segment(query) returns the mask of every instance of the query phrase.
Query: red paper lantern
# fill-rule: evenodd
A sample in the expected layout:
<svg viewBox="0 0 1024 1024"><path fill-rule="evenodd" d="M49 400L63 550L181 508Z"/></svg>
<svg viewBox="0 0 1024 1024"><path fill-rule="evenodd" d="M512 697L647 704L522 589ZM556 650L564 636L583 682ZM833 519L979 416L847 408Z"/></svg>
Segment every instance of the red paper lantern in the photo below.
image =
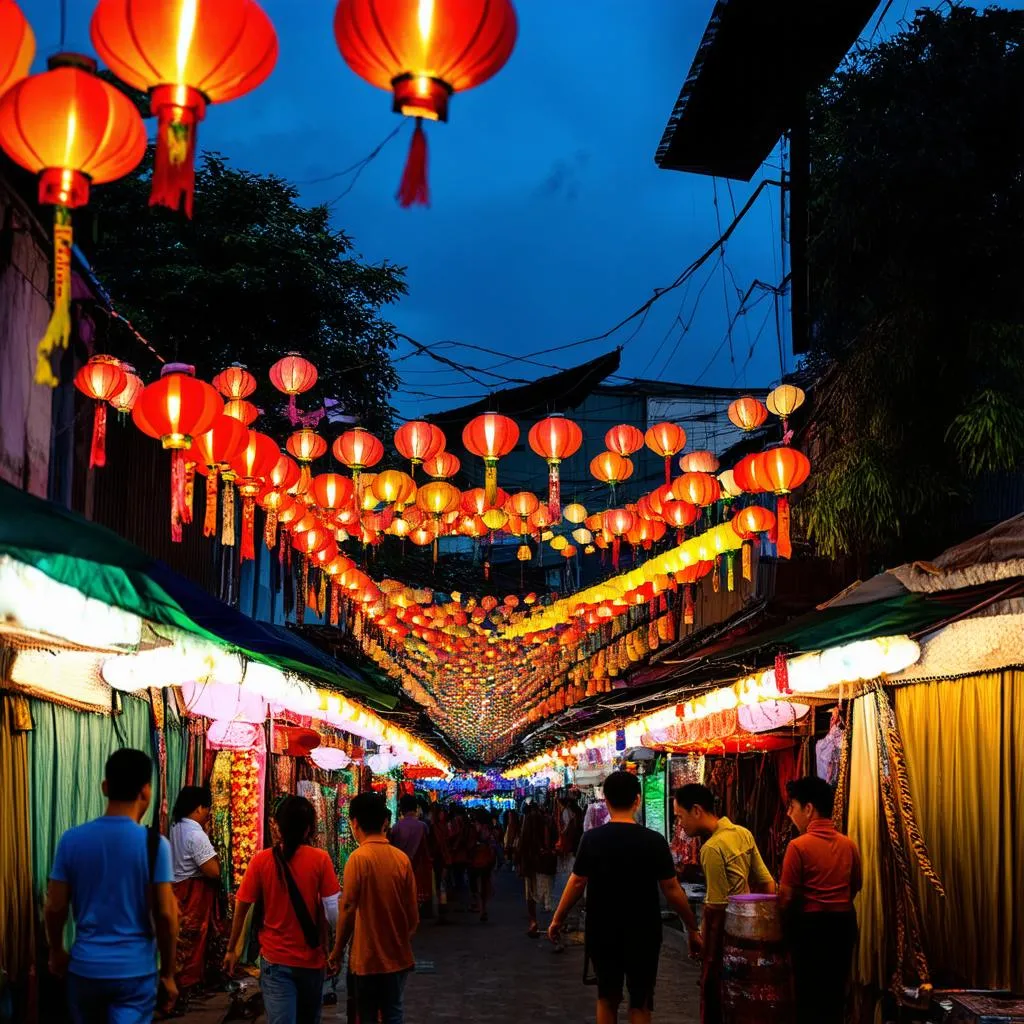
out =
<svg viewBox="0 0 1024 1024"><path fill-rule="evenodd" d="M776 523L776 517L770 510L758 505L752 505L738 511L733 518L734 529L741 538L757 533L766 533L771 531Z"/></svg>
<svg viewBox="0 0 1024 1024"><path fill-rule="evenodd" d="M267 478L268 485L285 493L290 493L299 484L301 477L301 471L296 462L287 455L281 454L277 462Z"/></svg>
<svg viewBox="0 0 1024 1024"><path fill-rule="evenodd" d="M382 442L364 428L357 427L344 433L334 441L332 451L339 462L354 471L354 475L379 463L385 451Z"/></svg>
<svg viewBox="0 0 1024 1024"><path fill-rule="evenodd" d="M416 466L435 456L444 450L446 443L445 434L436 426L424 421L412 421L403 425L395 432L394 441L396 450L412 464L414 473Z"/></svg>
<svg viewBox="0 0 1024 1024"><path fill-rule="evenodd" d="M280 459L281 453L274 439L257 431L249 430L246 445L241 454L231 461L231 468L238 479L238 488L243 500L243 523L241 553L243 559L255 558L254 537L254 521L255 499L265 481L275 469Z"/></svg>
<svg viewBox="0 0 1024 1024"><path fill-rule="evenodd" d="M684 529L696 522L699 514L698 508L693 504L684 500L670 499L663 503L663 515L665 524L678 532L677 542L682 544Z"/></svg>
<svg viewBox="0 0 1024 1024"><path fill-rule="evenodd" d="M488 501L494 504L497 494L497 468L499 459L512 451L518 442L520 429L512 419L497 413L487 412L476 417L467 424L463 431L462 438L465 447L469 452L482 458L485 463L485 491Z"/></svg>
<svg viewBox="0 0 1024 1024"><path fill-rule="evenodd" d="M12 86L27 76L35 53L35 39L30 25L14 0L0 0L0 98Z"/></svg>
<svg viewBox="0 0 1024 1024"><path fill-rule="evenodd" d="M256 378L241 364L235 363L214 377L212 381L215 388L228 400L244 400L255 391L257 386Z"/></svg>
<svg viewBox="0 0 1024 1024"><path fill-rule="evenodd" d="M47 330L37 349L36 383L56 386L58 381L49 362L53 348L66 348L70 337L71 267L73 236L70 210L87 204L90 185L110 182L132 171L145 154L146 136L140 113L123 93L95 75L96 63L89 57L63 53L48 60L48 71L25 78L10 87L0 100L0 146L12 160L39 177L39 203L54 206L54 309Z"/></svg>
<svg viewBox="0 0 1024 1024"><path fill-rule="evenodd" d="M296 352L291 352L271 366L269 373L271 382L275 388L289 397L289 418L294 425L299 420L296 400L296 396L310 390L317 382L318 372L315 366Z"/></svg>
<svg viewBox="0 0 1024 1024"><path fill-rule="evenodd" d="M334 21L335 38L342 56L353 71L374 86L393 92L393 111L417 118L408 160L397 197L402 206L429 205L426 166L426 140L421 119L447 121L449 96L485 82L500 70L512 52L518 30L512 0L422 0L418 3L383 0L339 0Z"/></svg>
<svg viewBox="0 0 1024 1024"><path fill-rule="evenodd" d="M536 495L528 491L521 491L514 494L509 497L503 507L508 514L524 517L530 517L540 506L540 501Z"/></svg>
<svg viewBox="0 0 1024 1024"><path fill-rule="evenodd" d="M590 464L591 473L596 479L609 484L613 488L631 477L634 469L632 461L628 458L611 451L606 451L595 457Z"/></svg>
<svg viewBox="0 0 1024 1024"><path fill-rule="evenodd" d="M495 503L489 503L484 488L473 488L464 492L462 498L462 507L465 512L482 517L488 510L504 508L509 499L509 495L502 489L498 487Z"/></svg>
<svg viewBox="0 0 1024 1024"><path fill-rule="evenodd" d="M206 477L206 496L204 518L204 536L213 536L216 531L216 507L219 473L230 470L231 462L241 454L248 442L248 429L239 421L222 413L217 417L209 430L193 438L189 457L195 461L198 471ZM225 504L230 501L233 509L233 492L229 490L225 495ZM229 520L233 540L233 515L226 512L224 518Z"/></svg>
<svg viewBox="0 0 1024 1024"><path fill-rule="evenodd" d="M561 516L560 477L560 462L573 456L580 448L583 438L582 431L576 423L559 415L553 415L534 425L529 432L528 438L531 449L547 461L549 468L549 493L548 502L552 517L557 521Z"/></svg>
<svg viewBox="0 0 1024 1024"><path fill-rule="evenodd" d="M89 466L93 468L105 466L106 407L108 402L122 392L127 384L127 376L119 360L110 355L94 355L78 372L73 380L76 388L94 401L94 413Z"/></svg>
<svg viewBox="0 0 1024 1024"><path fill-rule="evenodd" d="M321 508L332 511L338 510L351 504L354 496L354 487L350 478L337 473L324 473L312 478L310 492L316 504Z"/></svg>
<svg viewBox="0 0 1024 1024"><path fill-rule="evenodd" d="M623 457L628 457L644 446L644 434L636 427L627 424L623 424L612 427L608 430L605 436L606 447L611 451Z"/></svg>
<svg viewBox="0 0 1024 1024"><path fill-rule="evenodd" d="M150 105L158 120L156 151L150 205L157 204L192 215L196 136L208 104L228 102L251 91L270 75L277 58L277 38L270 20L254 0L99 0L91 21L91 39L96 50L115 75L131 86L149 94Z"/></svg>
<svg viewBox="0 0 1024 1024"><path fill-rule="evenodd" d="M172 450L171 527L172 541L181 542L181 524L189 514L186 508L185 491L186 466L185 451L191 446L193 438L210 430L223 408L223 401L212 386L195 378L191 367L173 363L164 365L160 379L144 388L137 399L132 414L136 426L145 434L160 439L163 448Z"/></svg>
<svg viewBox="0 0 1024 1024"><path fill-rule="evenodd" d="M744 396L733 401L728 408L728 415L731 422L743 431L748 432L755 430L764 423L768 415L768 410L764 404L752 396Z"/></svg>
<svg viewBox="0 0 1024 1024"><path fill-rule="evenodd" d="M634 515L626 509L613 509L604 513L602 517L602 527L612 537L613 565L615 569L619 568L621 545L621 538L633 528L635 521Z"/></svg>
<svg viewBox="0 0 1024 1024"><path fill-rule="evenodd" d="M252 403L246 400L233 399L225 403L224 410L224 414L236 419L241 422L247 427L251 426L259 416L259 409Z"/></svg>
<svg viewBox="0 0 1024 1024"><path fill-rule="evenodd" d="M461 468L461 461L452 453L444 451L424 461L423 466L427 475L434 478L443 479L455 476Z"/></svg>
<svg viewBox="0 0 1024 1024"><path fill-rule="evenodd" d="M661 422L649 428L644 435L645 444L650 450L664 459L666 484L671 483L671 459L685 447L686 441L686 434L684 429L677 424L670 422Z"/></svg>

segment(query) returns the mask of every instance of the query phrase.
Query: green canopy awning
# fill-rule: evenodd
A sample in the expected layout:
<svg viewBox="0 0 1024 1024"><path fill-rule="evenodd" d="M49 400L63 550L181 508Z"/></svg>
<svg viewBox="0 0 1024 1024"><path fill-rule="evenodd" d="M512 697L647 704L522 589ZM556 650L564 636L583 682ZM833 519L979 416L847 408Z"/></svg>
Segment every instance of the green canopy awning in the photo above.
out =
<svg viewBox="0 0 1024 1024"><path fill-rule="evenodd" d="M242 653L256 661L305 676L388 710L396 705L397 698L374 685L360 671L328 655L288 630L254 620L220 601L108 529L56 505L0 482L0 553L37 568L47 576L101 602L135 614L158 625L171 626Z"/></svg>

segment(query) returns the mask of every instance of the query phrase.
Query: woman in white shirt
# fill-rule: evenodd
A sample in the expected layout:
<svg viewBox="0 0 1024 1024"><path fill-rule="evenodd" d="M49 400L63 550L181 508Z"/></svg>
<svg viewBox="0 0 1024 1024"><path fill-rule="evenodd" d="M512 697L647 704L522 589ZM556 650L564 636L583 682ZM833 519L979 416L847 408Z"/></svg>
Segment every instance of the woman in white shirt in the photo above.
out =
<svg viewBox="0 0 1024 1024"><path fill-rule="evenodd" d="M184 1002L188 991L201 983L204 977L207 945L215 912L216 897L220 881L220 864L213 845L205 829L211 815L212 796L209 787L188 786L181 790L175 803L170 838L171 847L173 888L179 907L179 933L176 980Z"/></svg>

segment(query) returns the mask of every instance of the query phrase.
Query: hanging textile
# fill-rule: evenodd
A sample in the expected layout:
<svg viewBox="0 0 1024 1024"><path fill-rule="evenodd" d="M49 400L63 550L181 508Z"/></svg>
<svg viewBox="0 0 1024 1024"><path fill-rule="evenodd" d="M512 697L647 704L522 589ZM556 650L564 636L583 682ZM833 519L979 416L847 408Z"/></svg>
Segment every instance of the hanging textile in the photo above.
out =
<svg viewBox="0 0 1024 1024"><path fill-rule="evenodd" d="M265 755L261 750L231 751L230 778L230 820L233 888L237 889L252 859L262 846L262 802Z"/></svg>
<svg viewBox="0 0 1024 1024"><path fill-rule="evenodd" d="M0 695L0 847L0 943L0 966L14 985L21 986L27 979L34 957L34 912L32 886L32 840L30 826L28 735L32 725L28 702L24 697Z"/></svg>
<svg viewBox="0 0 1024 1024"><path fill-rule="evenodd" d="M231 833L231 780L232 752L227 750L217 751L214 759L210 782L213 800L212 811L211 838L219 859L221 879L224 890L229 893L233 892L232 880Z"/></svg>
<svg viewBox="0 0 1024 1024"><path fill-rule="evenodd" d="M943 898L915 861L913 874L930 966L964 986L1024 990L1024 930L1021 926L1021 901L1024 890L1024 816L1019 809L1024 786L1024 671L1007 671L971 676L963 679L910 685L894 691L895 713L904 747L909 786L921 833L935 871L950 896Z"/></svg>
<svg viewBox="0 0 1024 1024"><path fill-rule="evenodd" d="M186 782L189 735L187 721L180 716L175 701L168 698L166 705L164 732L166 755L166 783L167 806L172 810L179 794Z"/></svg>
<svg viewBox="0 0 1024 1024"><path fill-rule="evenodd" d="M33 841L33 883L37 900L42 904L57 843L64 831L104 814L106 802L101 789L106 760L113 751L122 747L137 748L152 756L149 702L124 694L120 698L120 711L114 715L80 712L51 703L33 699L29 701L33 725L28 737L29 776ZM151 825L153 809L149 809L142 823ZM154 765L154 792L158 782Z"/></svg>
<svg viewBox="0 0 1024 1024"><path fill-rule="evenodd" d="M337 791L336 787L321 784L320 788L323 799L325 843L326 850L333 863L337 866L338 854L337 809Z"/></svg>
<svg viewBox="0 0 1024 1024"><path fill-rule="evenodd" d="M297 783L297 794L310 802L313 806L316 817L316 829L314 845L318 848L327 851L328 847L327 842L326 824L327 818L326 809L324 805L324 794L319 784L310 780L302 780Z"/></svg>

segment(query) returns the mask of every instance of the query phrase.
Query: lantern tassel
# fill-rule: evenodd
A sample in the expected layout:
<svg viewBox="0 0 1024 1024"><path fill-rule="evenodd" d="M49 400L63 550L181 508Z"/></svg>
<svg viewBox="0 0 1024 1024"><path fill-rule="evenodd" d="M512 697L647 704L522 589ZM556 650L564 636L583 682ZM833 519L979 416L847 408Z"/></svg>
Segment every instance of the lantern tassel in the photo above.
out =
<svg viewBox="0 0 1024 1024"><path fill-rule="evenodd" d="M396 198L404 209L415 205L430 206L430 201L427 174L427 142L421 119L417 118L406 163Z"/></svg>
<svg viewBox="0 0 1024 1024"><path fill-rule="evenodd" d="M691 625L695 623L695 605L692 585L687 585L684 589L684 594L683 617L684 624Z"/></svg>
<svg viewBox="0 0 1024 1024"><path fill-rule="evenodd" d="M338 626L339 622L339 601L338 586L332 582L330 589L330 602L329 621L332 626Z"/></svg>
<svg viewBox="0 0 1024 1024"><path fill-rule="evenodd" d="M96 401L95 405L89 464L90 468L100 468L106 465L105 451L105 444L107 417L107 406L105 401Z"/></svg>
<svg viewBox="0 0 1024 1024"><path fill-rule="evenodd" d="M54 294L52 315L45 332L37 347L37 362L35 374L35 383L55 388L59 382L52 369L51 356L55 349L68 347L71 331L71 273L73 234L70 208L57 205L54 215Z"/></svg>
<svg viewBox="0 0 1024 1024"><path fill-rule="evenodd" d="M186 88L187 106L171 101L164 91L170 87L158 87L151 96L151 104L158 116L157 141L149 206L160 205L175 211L183 211L188 218L192 218L195 177L194 167L198 125L205 112L205 102L197 90Z"/></svg>
<svg viewBox="0 0 1024 1024"><path fill-rule="evenodd" d="M184 523L189 524L193 522L194 491L195 479L195 463L191 461L187 461L185 467L185 488L184 501L182 509L182 519Z"/></svg>
<svg viewBox="0 0 1024 1024"><path fill-rule="evenodd" d="M277 541L278 513L277 509L271 508L266 511L266 515L264 533L264 541L265 545L269 551L273 551Z"/></svg>
<svg viewBox="0 0 1024 1024"><path fill-rule="evenodd" d="M744 580L748 581L752 581L752 557L753 543L749 541L744 541L742 545L742 575Z"/></svg>
<svg viewBox="0 0 1024 1024"><path fill-rule="evenodd" d="M294 426L298 424L299 420L299 416L297 404L297 399L295 393L289 393L289 399L288 410L290 423Z"/></svg>
<svg viewBox="0 0 1024 1024"><path fill-rule="evenodd" d="M485 499L489 505L493 506L496 502L497 498L497 473L498 463L496 459L485 459Z"/></svg>
<svg viewBox="0 0 1024 1024"><path fill-rule="evenodd" d="M173 449L171 453L171 536L172 542L178 543L182 542L182 532L183 512L185 497L185 454L183 449Z"/></svg>
<svg viewBox="0 0 1024 1024"><path fill-rule="evenodd" d="M790 531L790 507L788 497L782 494L778 499L777 506L777 520L778 528L777 553L780 558L791 559L792 549Z"/></svg>
<svg viewBox="0 0 1024 1024"><path fill-rule="evenodd" d="M735 592L735 553L731 551L726 553L727 569L727 592Z"/></svg>
<svg viewBox="0 0 1024 1024"><path fill-rule="evenodd" d="M561 518L560 472L558 461L552 460L549 465L549 512L556 524Z"/></svg>
<svg viewBox="0 0 1024 1024"><path fill-rule="evenodd" d="M612 547L613 557L613 568L617 571L619 567L621 548L621 538L617 536L613 539Z"/></svg>
<svg viewBox="0 0 1024 1024"><path fill-rule="evenodd" d="M222 519L221 542L223 546L231 547L235 546L235 490L233 480L225 478L222 493Z"/></svg>
<svg viewBox="0 0 1024 1024"><path fill-rule="evenodd" d="M254 536L255 514L255 497L250 495L243 495L243 518L241 556L243 560L251 560L255 558Z"/></svg>
<svg viewBox="0 0 1024 1024"><path fill-rule="evenodd" d="M295 606L296 622L300 625L304 625L306 603L308 599L309 569L308 559L304 554L300 554L300 583L301 595L297 595Z"/></svg>
<svg viewBox="0 0 1024 1024"><path fill-rule="evenodd" d="M666 485L670 485L671 483L672 463L671 456L665 456L665 481Z"/></svg>
<svg viewBox="0 0 1024 1024"><path fill-rule="evenodd" d="M203 532L204 537L213 537L216 533L216 528L217 510L216 512L218 484L217 480L218 470L214 468L209 470L206 478L204 519Z"/></svg>
<svg viewBox="0 0 1024 1024"><path fill-rule="evenodd" d="M300 479L296 488L296 494L301 495L308 493L311 482L311 474L310 465L307 461L300 464Z"/></svg>

